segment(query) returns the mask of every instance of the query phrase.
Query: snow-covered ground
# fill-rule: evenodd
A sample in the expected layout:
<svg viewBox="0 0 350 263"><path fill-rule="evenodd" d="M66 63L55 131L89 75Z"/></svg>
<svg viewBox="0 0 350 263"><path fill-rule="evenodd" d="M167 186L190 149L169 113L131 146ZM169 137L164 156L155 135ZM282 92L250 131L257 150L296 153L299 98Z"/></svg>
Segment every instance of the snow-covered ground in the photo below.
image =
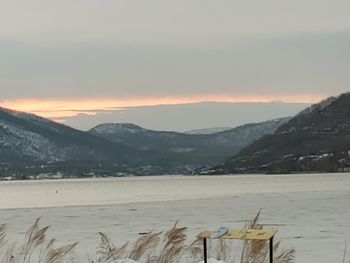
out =
<svg viewBox="0 0 350 263"><path fill-rule="evenodd" d="M86 258L87 253L92 255L98 242L98 231L109 233L114 243L121 244L125 241L137 238L139 232L151 230L168 230L175 222L180 219L180 225L189 227L189 234L192 238L200 231L206 229L215 229L220 226L239 228L262 207L261 221L269 227L276 227L279 231L277 239L281 239L283 247L295 247L297 251L297 263L316 263L342 262L345 240L350 241L350 211L349 207L350 193L350 174L314 174L310 175L256 175L201 177L157 177L80 180L14 182L0 182L0 193L1 223L8 223L8 237L15 241L23 240L25 231L36 217L42 217L43 224L51 224L50 235L65 243L80 241L77 252L81 258Z"/></svg>

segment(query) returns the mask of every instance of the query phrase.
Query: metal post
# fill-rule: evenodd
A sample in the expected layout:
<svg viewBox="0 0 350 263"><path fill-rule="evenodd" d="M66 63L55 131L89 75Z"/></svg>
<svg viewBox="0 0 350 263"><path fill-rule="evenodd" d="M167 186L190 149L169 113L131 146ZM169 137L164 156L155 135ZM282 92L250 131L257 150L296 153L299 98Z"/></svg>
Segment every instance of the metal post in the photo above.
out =
<svg viewBox="0 0 350 263"><path fill-rule="evenodd" d="M203 238L203 242L204 254L204 263L207 263L208 258L207 257L207 239L205 238Z"/></svg>
<svg viewBox="0 0 350 263"><path fill-rule="evenodd" d="M273 251L273 237L272 237L269 242L269 252L270 256L269 254L270 260L270 261L268 262L273 263L273 259L274 261L273 256L274 258Z"/></svg>

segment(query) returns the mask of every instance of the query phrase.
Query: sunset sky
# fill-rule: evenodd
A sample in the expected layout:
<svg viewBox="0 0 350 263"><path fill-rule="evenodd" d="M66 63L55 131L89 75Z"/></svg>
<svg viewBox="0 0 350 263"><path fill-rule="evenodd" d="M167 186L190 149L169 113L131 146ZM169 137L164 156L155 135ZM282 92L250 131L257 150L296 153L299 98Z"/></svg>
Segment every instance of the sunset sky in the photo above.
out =
<svg viewBox="0 0 350 263"><path fill-rule="evenodd" d="M295 0L291 1L271 0L149 0L145 1L133 0L1 0L0 17L0 106L34 113L63 122L78 115L95 116L102 111L116 111L131 107L159 105L173 105L207 101L216 102L259 102L314 103L326 97L348 91L350 80L350 0ZM110 121L118 121L111 117Z"/></svg>

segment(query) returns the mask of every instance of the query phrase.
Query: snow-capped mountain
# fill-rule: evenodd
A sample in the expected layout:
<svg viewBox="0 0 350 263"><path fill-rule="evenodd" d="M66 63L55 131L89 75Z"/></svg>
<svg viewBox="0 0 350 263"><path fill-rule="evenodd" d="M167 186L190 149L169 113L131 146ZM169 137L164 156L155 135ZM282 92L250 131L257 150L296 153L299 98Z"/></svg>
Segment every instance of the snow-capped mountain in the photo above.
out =
<svg viewBox="0 0 350 263"><path fill-rule="evenodd" d="M271 134L288 119L281 119L258 123L244 125L233 129L207 134L188 134L176 132L155 131L146 129L130 123L112 124L102 124L86 132L80 131L35 115L0 108L0 171L7 171L6 165L15 163L17 168L19 163L21 168L25 168L29 165L34 163L40 170L41 164L51 164L51 172L56 169L67 169L67 173L73 172L77 174L84 169L84 174L89 174L89 168L102 174L115 174L119 171L135 174L160 174L189 173L199 167L217 164L266 134Z"/></svg>
<svg viewBox="0 0 350 263"><path fill-rule="evenodd" d="M229 173L236 172L294 172L317 171L329 171L329 172L350 170L350 93L346 93L336 97L332 97L310 107L298 114L289 121L278 128L275 134L264 137L245 148L241 150L239 154L227 160L221 171L225 171Z"/></svg>
<svg viewBox="0 0 350 263"><path fill-rule="evenodd" d="M104 123L92 129L93 132L97 134L109 134L113 135L120 134L130 134L141 133L146 131L147 130L134 124L128 123Z"/></svg>
<svg viewBox="0 0 350 263"><path fill-rule="evenodd" d="M0 156L1 162L33 161L50 162L93 159L96 160L102 158L113 158L118 159L118 155L126 148L123 145L118 148L116 144L112 145L107 141L84 132L80 131L74 129L31 114L9 110L9 109L0 108Z"/></svg>
<svg viewBox="0 0 350 263"><path fill-rule="evenodd" d="M91 134L107 139L113 142L117 142L131 148L139 150L144 153L145 158L152 158L152 164L162 164L171 166L186 165L196 166L216 163L223 160L227 157L238 152L239 150L265 135L274 133L280 125L288 120L288 118L275 120L259 123L249 124L224 131L206 134L191 134L175 132L171 132L148 130L132 124L102 124L90 130Z"/></svg>
<svg viewBox="0 0 350 263"><path fill-rule="evenodd" d="M232 127L217 127L213 128L208 128L192 130L184 132L186 134L194 135L203 134L212 134L220 132L222 132L233 129Z"/></svg>

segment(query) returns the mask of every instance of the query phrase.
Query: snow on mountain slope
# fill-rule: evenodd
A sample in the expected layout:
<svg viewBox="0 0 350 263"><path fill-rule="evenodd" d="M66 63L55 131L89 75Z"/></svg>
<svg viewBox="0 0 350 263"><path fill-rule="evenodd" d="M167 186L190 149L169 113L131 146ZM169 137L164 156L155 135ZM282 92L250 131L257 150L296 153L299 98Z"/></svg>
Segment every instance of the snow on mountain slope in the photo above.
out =
<svg viewBox="0 0 350 263"><path fill-rule="evenodd" d="M58 161L63 159L58 158L54 145L48 140L42 136L29 131L24 130L20 128L9 124L5 122L0 122L0 151L4 156L6 153L21 158L28 158L36 160L54 160Z"/></svg>
<svg viewBox="0 0 350 263"><path fill-rule="evenodd" d="M228 159L222 169L228 173L237 172L267 172L280 173L317 171L328 172L346 171L350 170L350 160L349 156L350 146L350 93L345 93L335 97L331 97L306 109L279 127L273 135L266 136L246 147L241 150L239 154Z"/></svg>
<svg viewBox="0 0 350 263"><path fill-rule="evenodd" d="M227 131L233 129L232 127L217 127L215 128L208 128L193 130L187 131L183 133L193 135L204 134L213 134L215 133Z"/></svg>
<svg viewBox="0 0 350 263"><path fill-rule="evenodd" d="M212 133L189 134L185 133L148 130L132 124L102 124L88 131L92 134L142 151L146 153L145 158L152 156L154 163L162 163L188 165L204 165L210 163L215 163L223 160L264 135L273 133L280 125L288 120L288 118L273 120L260 123L249 124L223 131Z"/></svg>
<svg viewBox="0 0 350 263"><path fill-rule="evenodd" d="M34 115L0 108L0 161L14 162L27 160L34 161L41 161L50 162L61 161L84 160L113 159L117 161L126 147L115 144L112 144L105 140L71 128Z"/></svg>
<svg viewBox="0 0 350 263"><path fill-rule="evenodd" d="M143 132L146 130L134 124L128 123L104 123L106 124L102 124L94 128L94 132L96 133L103 134L111 134L130 133L138 133Z"/></svg>

